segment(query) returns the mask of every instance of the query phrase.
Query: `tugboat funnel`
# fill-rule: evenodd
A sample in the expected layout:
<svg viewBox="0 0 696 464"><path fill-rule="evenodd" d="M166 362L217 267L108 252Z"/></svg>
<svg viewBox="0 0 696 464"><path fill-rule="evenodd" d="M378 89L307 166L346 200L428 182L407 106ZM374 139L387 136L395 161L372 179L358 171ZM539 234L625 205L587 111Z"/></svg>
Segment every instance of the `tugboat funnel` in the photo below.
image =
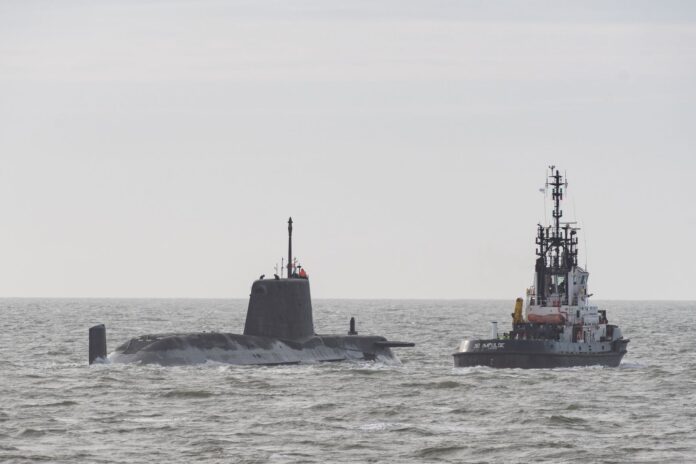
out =
<svg viewBox="0 0 696 464"><path fill-rule="evenodd" d="M498 337L497 321L492 321L491 324L491 339L497 339Z"/></svg>

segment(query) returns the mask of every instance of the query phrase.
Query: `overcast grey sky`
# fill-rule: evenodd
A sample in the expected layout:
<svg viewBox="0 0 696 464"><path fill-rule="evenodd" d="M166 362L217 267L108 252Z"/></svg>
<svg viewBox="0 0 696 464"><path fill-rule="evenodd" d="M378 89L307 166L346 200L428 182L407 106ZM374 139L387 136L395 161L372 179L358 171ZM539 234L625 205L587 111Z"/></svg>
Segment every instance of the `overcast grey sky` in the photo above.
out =
<svg viewBox="0 0 696 464"><path fill-rule="evenodd" d="M637 299L696 299L696 152L696 3L668 1L511 1L80 1L0 1L0 296L247 297L252 279L263 273L269 275L286 250L286 219L291 214L295 221L295 251L310 273L314 297L383 298L516 298L533 280L535 224L542 219L544 170L551 163L567 171L570 184L565 211L582 225L581 262L588 261L594 298Z"/></svg>

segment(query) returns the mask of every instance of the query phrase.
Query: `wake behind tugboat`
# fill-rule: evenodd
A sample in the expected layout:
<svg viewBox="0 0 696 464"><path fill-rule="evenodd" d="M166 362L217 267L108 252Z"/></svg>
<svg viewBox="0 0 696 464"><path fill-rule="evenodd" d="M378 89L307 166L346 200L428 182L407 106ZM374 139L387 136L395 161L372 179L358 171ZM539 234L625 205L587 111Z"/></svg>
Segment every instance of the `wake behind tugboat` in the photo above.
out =
<svg viewBox="0 0 696 464"><path fill-rule="evenodd" d="M618 366L627 349L628 339L624 339L619 327L608 322L606 311L590 304L588 289L589 273L577 264L578 248L577 228L571 222L560 222L563 215L560 205L567 182L556 168L551 165L548 186L552 186L553 224L549 226L538 225L534 287L527 289L526 302L521 298L517 299L512 317L512 330L499 338L496 322L492 322L492 330L490 339L463 340L454 356L455 367L484 366L500 368L548 368L598 365L612 367Z"/></svg>

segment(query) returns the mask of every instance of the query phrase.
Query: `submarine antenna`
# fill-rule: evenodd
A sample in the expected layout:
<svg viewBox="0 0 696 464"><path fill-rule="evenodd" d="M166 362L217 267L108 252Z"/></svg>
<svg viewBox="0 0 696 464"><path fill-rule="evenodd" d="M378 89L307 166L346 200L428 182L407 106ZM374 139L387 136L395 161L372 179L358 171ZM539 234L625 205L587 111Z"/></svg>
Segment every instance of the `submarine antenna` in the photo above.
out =
<svg viewBox="0 0 696 464"><path fill-rule="evenodd" d="M293 222L291 216L288 221L288 257L287 272L287 276L289 279L292 275L292 260L293 262L292 255L292 226Z"/></svg>

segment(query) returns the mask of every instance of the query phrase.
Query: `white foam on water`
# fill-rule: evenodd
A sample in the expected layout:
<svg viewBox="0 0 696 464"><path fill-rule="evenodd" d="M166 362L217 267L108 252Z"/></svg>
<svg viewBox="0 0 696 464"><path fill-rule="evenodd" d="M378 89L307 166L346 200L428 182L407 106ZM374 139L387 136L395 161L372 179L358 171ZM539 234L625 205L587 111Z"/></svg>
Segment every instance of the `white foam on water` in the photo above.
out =
<svg viewBox="0 0 696 464"><path fill-rule="evenodd" d="M383 431L394 428L399 426L399 424L383 422L376 422L364 424L359 426L358 429L362 431L367 432Z"/></svg>
<svg viewBox="0 0 696 464"><path fill-rule="evenodd" d="M624 369L643 369L648 367L647 365L642 363L636 362L630 362L622 361L619 366L619 368Z"/></svg>

